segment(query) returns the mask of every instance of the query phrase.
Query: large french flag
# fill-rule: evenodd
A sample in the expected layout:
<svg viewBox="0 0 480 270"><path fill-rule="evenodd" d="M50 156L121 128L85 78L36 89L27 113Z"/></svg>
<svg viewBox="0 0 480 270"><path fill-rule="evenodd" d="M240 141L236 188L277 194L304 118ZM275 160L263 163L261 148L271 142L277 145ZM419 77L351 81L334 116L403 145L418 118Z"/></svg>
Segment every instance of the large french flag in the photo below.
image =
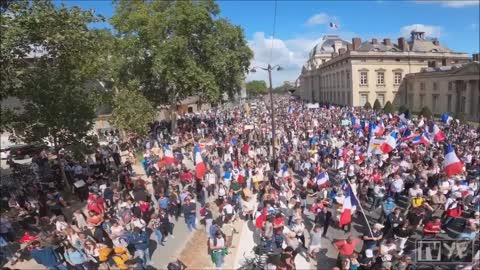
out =
<svg viewBox="0 0 480 270"><path fill-rule="evenodd" d="M345 225L350 223L352 219L352 214L355 210L358 203L349 184L345 183L343 187L345 196L344 201L342 207L342 211L340 215L339 222L339 226L341 227Z"/></svg>
<svg viewBox="0 0 480 270"><path fill-rule="evenodd" d="M173 155L173 153L169 145L167 144L165 144L163 148L164 150L164 156L163 161L170 164L175 163L175 159Z"/></svg>
<svg viewBox="0 0 480 270"><path fill-rule="evenodd" d="M196 171L196 175L197 179L202 179L205 174L207 170L206 166L201 155L201 151L199 146L197 145L195 145L194 150L195 159Z"/></svg>
<svg viewBox="0 0 480 270"><path fill-rule="evenodd" d="M380 147L380 149L384 154L389 153L394 149L396 148L397 135L398 134L394 131L390 133L385 142L384 141Z"/></svg>
<svg viewBox="0 0 480 270"><path fill-rule="evenodd" d="M444 168L445 172L449 177L457 175L462 173L463 171L463 165L461 161L458 158L452 145L448 144L445 149L445 157L443 163Z"/></svg>
<svg viewBox="0 0 480 270"><path fill-rule="evenodd" d="M434 141L439 142L443 141L445 138L445 133L441 130L440 129L437 124L434 124L433 127L433 132L432 132L434 139Z"/></svg>

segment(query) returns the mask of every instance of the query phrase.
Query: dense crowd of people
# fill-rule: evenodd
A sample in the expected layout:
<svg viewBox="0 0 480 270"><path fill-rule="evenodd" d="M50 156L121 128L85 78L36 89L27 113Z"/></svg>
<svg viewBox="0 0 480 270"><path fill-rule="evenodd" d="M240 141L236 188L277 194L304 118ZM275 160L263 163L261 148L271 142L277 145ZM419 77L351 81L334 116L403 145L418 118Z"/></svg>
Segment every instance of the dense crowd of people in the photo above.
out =
<svg viewBox="0 0 480 270"><path fill-rule="evenodd" d="M215 109L181 118L178 122L178 131L172 135L165 126L144 142L145 151L141 163L145 176L135 177L133 166L137 159L132 148L124 157L116 140L111 141L81 163L72 161L66 153L57 153L67 181L78 198L86 204L77 209L68 204L58 187L42 188L24 186L8 196L9 211L1 214L0 242L4 256L13 264L26 253L47 269L145 269L151 265L150 235L161 246L175 236L175 225L182 216L190 232L202 228L208 236L208 252L215 267L222 268L232 246L235 221L252 222L261 241L258 246L261 253L269 256L265 269L295 269L295 258L298 254L321 264L322 239L328 239L338 251L337 268L342 270L369 269L402 270L415 268L413 239L477 239L479 227L480 130L453 120L443 123L421 117L412 121L404 114L389 114L358 108L331 106L308 107L302 102L285 97L277 97L275 101L276 133L273 141L270 114L261 100L255 101L256 107L245 104L227 109ZM461 165L460 170L446 170L445 156L452 148ZM343 239L334 239L330 227L345 231ZM168 269L185 269L181 261L171 261ZM352 222L361 225L360 235L352 236ZM22 248L16 251L11 248L11 242L21 242ZM25 232L18 238L16 224ZM383 143L375 148L374 141L383 138ZM202 218L202 227L196 222ZM277 155L272 163L273 151Z"/></svg>

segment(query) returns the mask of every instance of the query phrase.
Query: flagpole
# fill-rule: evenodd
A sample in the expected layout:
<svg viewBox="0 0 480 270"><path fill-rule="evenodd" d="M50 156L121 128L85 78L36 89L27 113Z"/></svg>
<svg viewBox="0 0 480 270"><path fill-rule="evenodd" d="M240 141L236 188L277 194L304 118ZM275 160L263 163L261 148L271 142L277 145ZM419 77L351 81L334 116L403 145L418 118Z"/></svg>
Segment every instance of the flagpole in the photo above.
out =
<svg viewBox="0 0 480 270"><path fill-rule="evenodd" d="M370 233L371 237L374 237L373 234L372 230L369 224L369 222L364 211L360 201L353 190L352 189L352 193L355 198L357 201L361 211L364 217L368 228ZM349 181L347 177L345 180L346 180L347 184L351 187L350 181Z"/></svg>

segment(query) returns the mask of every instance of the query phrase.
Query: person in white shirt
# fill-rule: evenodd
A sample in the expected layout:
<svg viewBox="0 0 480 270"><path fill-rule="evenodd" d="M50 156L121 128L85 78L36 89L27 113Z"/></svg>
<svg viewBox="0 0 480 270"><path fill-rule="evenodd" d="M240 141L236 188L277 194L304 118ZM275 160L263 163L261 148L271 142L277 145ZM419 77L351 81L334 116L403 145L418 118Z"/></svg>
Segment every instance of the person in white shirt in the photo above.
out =
<svg viewBox="0 0 480 270"><path fill-rule="evenodd" d="M410 188L408 192L409 197L412 198L419 196L419 197L423 196L423 190L421 189L419 184L418 183L413 186L415 187Z"/></svg>
<svg viewBox="0 0 480 270"><path fill-rule="evenodd" d="M401 179L400 175L396 174L395 173L393 182L391 184L391 191L393 194L396 201L398 201L398 199L400 195L401 191L402 193L404 189L404 183L403 179Z"/></svg>

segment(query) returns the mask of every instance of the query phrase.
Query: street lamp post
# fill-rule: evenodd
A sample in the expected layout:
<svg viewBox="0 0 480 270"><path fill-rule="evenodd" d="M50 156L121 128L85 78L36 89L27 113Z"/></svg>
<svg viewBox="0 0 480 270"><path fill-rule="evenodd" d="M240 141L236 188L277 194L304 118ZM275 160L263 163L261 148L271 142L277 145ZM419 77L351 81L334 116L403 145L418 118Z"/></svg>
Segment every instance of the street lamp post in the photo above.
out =
<svg viewBox="0 0 480 270"><path fill-rule="evenodd" d="M254 67L249 71L254 72L256 72L256 68L259 68L268 72L269 80L269 85L270 107L271 115L272 137L272 159L274 170L276 170L276 156L275 141L276 137L275 120L275 112L273 98L272 76L272 70L276 70L279 71L283 69L278 65L273 66L273 68L269 63L266 68L260 67Z"/></svg>

